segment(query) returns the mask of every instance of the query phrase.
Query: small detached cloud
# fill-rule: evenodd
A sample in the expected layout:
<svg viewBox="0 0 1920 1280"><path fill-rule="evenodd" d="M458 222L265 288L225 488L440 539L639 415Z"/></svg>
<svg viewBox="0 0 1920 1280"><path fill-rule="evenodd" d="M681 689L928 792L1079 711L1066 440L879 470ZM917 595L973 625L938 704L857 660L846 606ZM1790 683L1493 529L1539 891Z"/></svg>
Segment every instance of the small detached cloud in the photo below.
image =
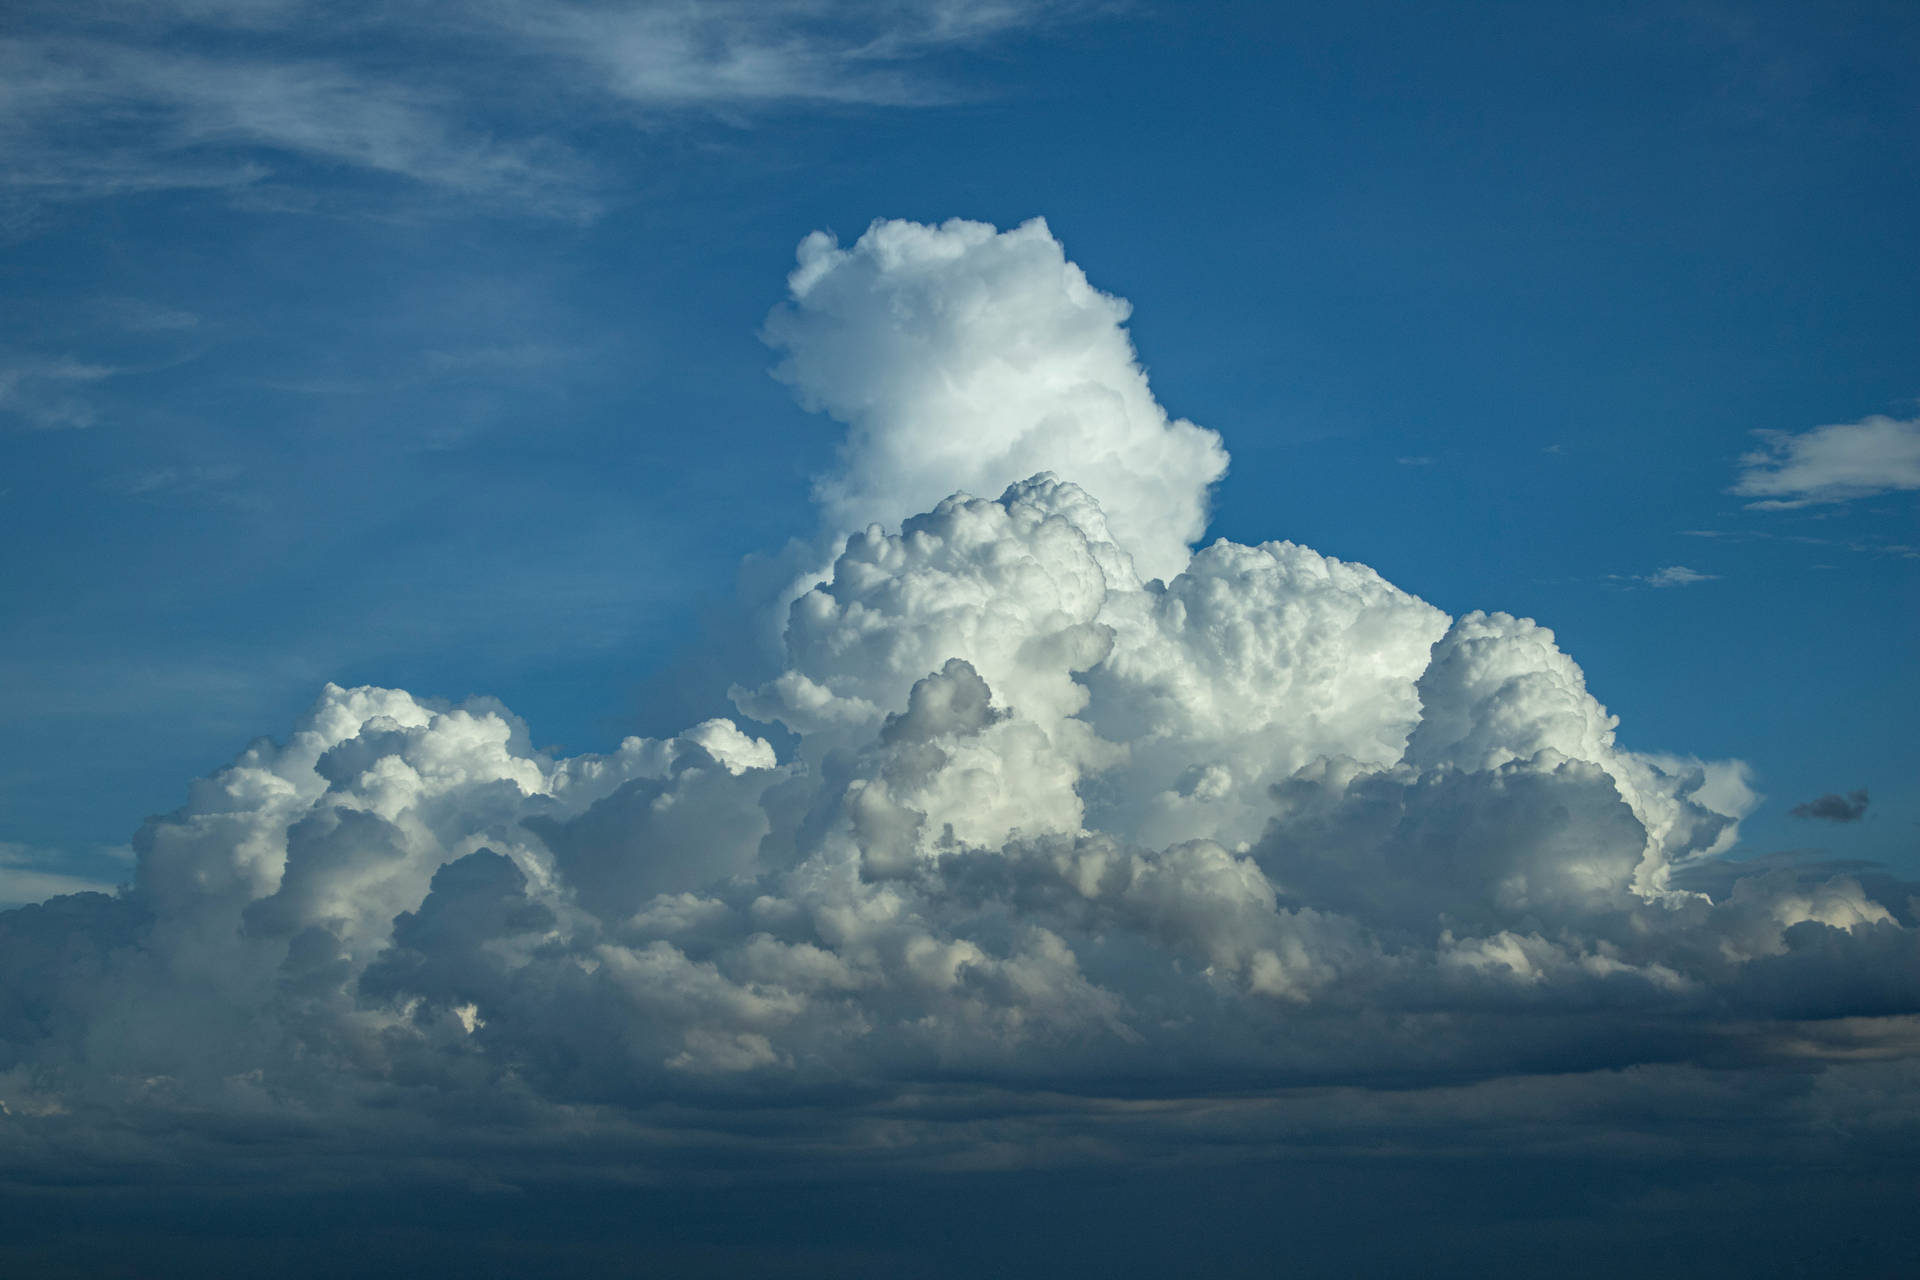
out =
<svg viewBox="0 0 1920 1280"><path fill-rule="evenodd" d="M1650 586L1664 588L1691 585L1699 582L1717 580L1719 575L1702 573L1684 565L1670 565L1644 576L1641 580Z"/></svg>
<svg viewBox="0 0 1920 1280"><path fill-rule="evenodd" d="M1841 823L1852 823L1863 819L1869 805L1869 792L1864 788L1851 791L1846 794L1828 793L1794 807L1788 812L1791 817Z"/></svg>
<svg viewBox="0 0 1920 1280"><path fill-rule="evenodd" d="M1701 582L1718 580L1720 575L1704 573L1683 565L1670 565L1645 574L1623 575L1609 575L1614 581L1624 584L1662 588L1683 587Z"/></svg>
<svg viewBox="0 0 1920 1280"><path fill-rule="evenodd" d="M1742 456L1742 473L1730 492L1757 499L1748 507L1763 510L1793 509L1815 504L1834 503L1890 492L1920 489L1920 419L1899 420L1875 414L1854 423L1824 425L1799 434L1772 431L1760 432L1767 447Z"/></svg>

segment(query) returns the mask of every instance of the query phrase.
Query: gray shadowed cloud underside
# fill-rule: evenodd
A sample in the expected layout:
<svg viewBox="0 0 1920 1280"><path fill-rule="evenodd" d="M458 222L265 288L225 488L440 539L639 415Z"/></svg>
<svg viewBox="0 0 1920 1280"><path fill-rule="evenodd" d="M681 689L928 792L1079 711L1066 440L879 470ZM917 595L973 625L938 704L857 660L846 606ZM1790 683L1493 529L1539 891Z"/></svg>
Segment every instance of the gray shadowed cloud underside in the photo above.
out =
<svg viewBox="0 0 1920 1280"><path fill-rule="evenodd" d="M1870 800L1867 789L1857 789L1844 794L1828 793L1793 807L1788 814L1793 817L1846 823L1857 822L1865 816Z"/></svg>

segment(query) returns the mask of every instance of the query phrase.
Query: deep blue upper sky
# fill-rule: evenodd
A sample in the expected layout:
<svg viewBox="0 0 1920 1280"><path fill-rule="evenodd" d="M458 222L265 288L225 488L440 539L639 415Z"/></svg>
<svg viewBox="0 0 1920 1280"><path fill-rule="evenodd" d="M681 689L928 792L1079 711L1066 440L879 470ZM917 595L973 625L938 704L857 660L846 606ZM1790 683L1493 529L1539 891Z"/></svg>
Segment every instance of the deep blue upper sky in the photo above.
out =
<svg viewBox="0 0 1920 1280"><path fill-rule="evenodd" d="M716 8L722 26L640 76L589 39L423 5L414 17L247 3L196 7L22 5L1 48L0 209L0 520L5 521L0 663L9 692L0 767L0 841L46 872L115 878L110 848L257 734L281 734L326 680L501 697L543 742L583 751L725 710L725 681L700 656L728 643L739 563L815 529L807 481L829 464L840 427L793 404L757 334L807 231L854 237L875 217L1047 220L1095 285L1134 303L1133 335L1162 404L1223 434L1233 459L1211 532L1249 542L1286 537L1371 566L1450 612L1501 608L1553 626L1635 748L1748 760L1768 801L1744 828L1747 853L1809 846L1916 867L1920 751L1906 722L1920 703L1920 505L1910 490L1770 511L1729 493L1756 433L1915 415L1920 389L1918 12L1903 4L1009 5L965 30L889 22L879 8L795 27L781 5ZM1866 819L1844 826L1788 818L1791 805L1859 787L1873 795ZM776 54L720 75L710 45L736 36ZM1645 580L1676 565L1707 578L1666 587Z"/></svg>

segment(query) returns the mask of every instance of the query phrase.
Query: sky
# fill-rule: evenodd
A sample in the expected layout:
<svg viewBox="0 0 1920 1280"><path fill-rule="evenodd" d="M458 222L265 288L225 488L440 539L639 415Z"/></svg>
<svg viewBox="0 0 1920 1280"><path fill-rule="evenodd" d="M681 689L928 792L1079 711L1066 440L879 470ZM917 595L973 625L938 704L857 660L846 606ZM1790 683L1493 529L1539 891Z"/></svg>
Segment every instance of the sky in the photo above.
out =
<svg viewBox="0 0 1920 1280"><path fill-rule="evenodd" d="M0 32L0 662L8 690L0 779L0 1198L37 1210L11 1256L48 1274L111 1274L173 1239L197 1275L354 1240L372 1271L434 1254L477 1270L562 1257L590 1273L642 1256L678 1273L951 1274L1203 1266L1213 1273L1387 1274L1398 1256L1544 1258L1595 1274L1660 1256L1695 1275L1872 1269L1914 1242L1887 1220L1915 1173L1920 863L1920 331L1917 15L1900 3L1331 5L918 0L25 3ZM960 1227L974 1211L1009 1224L985 1243ZM1142 1237L1147 1202L1178 1230Z"/></svg>

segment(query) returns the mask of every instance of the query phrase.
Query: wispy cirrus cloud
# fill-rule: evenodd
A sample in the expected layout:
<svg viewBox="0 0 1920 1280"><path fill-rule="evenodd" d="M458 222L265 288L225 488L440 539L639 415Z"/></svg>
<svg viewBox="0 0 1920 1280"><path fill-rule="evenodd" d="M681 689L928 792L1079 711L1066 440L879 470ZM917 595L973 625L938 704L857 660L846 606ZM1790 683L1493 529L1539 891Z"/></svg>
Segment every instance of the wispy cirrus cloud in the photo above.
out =
<svg viewBox="0 0 1920 1280"><path fill-rule="evenodd" d="M1108 7L1058 0L957 5L943 0L610 5L544 0L413 7L174 1L163 5L30 6L0 45L0 186L10 222L23 225L45 203L167 189L256 189L312 165L401 179L424 189L524 214L584 221L602 207L594 165L565 135L582 118L651 125L692 112L722 113L738 124L767 109L820 106L921 107L956 96L927 65L935 56Z"/></svg>
<svg viewBox="0 0 1920 1280"><path fill-rule="evenodd" d="M1719 575L1702 572L1684 565L1675 564L1663 567L1648 573L1640 574L1617 574L1609 575L1614 582L1629 586L1644 586L1656 588L1669 588L1687 586L1702 582L1718 580Z"/></svg>
<svg viewBox="0 0 1920 1280"><path fill-rule="evenodd" d="M161 334L182 333L198 328L202 318L194 312L138 298L106 298L93 303L93 319L112 328L135 334Z"/></svg>
<svg viewBox="0 0 1920 1280"><path fill-rule="evenodd" d="M1760 530L1690 529L1681 531L1684 536L1730 543L1770 542L1817 547L1842 549L1853 553L1907 559L1920 559L1920 548L1876 535L1869 535L1858 538L1833 538L1802 534L1780 534Z"/></svg>
<svg viewBox="0 0 1920 1280"><path fill-rule="evenodd" d="M11 419L14 424L32 430L61 430L90 428L97 421L98 411L94 403L79 392L81 388L110 378L122 371L111 366L64 357L19 356L0 365L0 419Z"/></svg>
<svg viewBox="0 0 1920 1280"><path fill-rule="evenodd" d="M277 174L288 158L396 176L461 195L498 200L536 213L583 217L596 207L584 193L584 166L561 147L538 137L503 140L464 125L455 95L416 83L387 78L351 62L139 48L97 38L13 41L0 48L0 65L10 86L1 98L15 123L3 133L8 189L15 198L75 199L158 189L248 187Z"/></svg>
<svg viewBox="0 0 1920 1280"><path fill-rule="evenodd" d="M930 55L949 49L983 44L1018 31L1113 6L1040 0L1011 0L974 4L939 1L820 3L816 0L720 1L700 5L575 3L494 5L485 13L501 28L599 74L602 89L621 99L654 106L724 107L776 103L825 103L908 106L951 100L955 90L915 66Z"/></svg>
<svg viewBox="0 0 1920 1280"><path fill-rule="evenodd" d="M122 474L109 480L105 486L108 490L130 497L155 499L168 498L260 511L265 505L260 496L243 488L244 470L236 464L158 465Z"/></svg>
<svg viewBox="0 0 1920 1280"><path fill-rule="evenodd" d="M110 359L97 355L0 350L0 428L46 431L86 429L100 422L103 410L101 389L112 380L173 367L195 359L198 352L190 348L155 354L154 358L141 360ZM122 319L114 328L141 336L183 331L198 322L187 313L158 310L145 314L146 324ZM157 314L162 322L151 323Z"/></svg>

